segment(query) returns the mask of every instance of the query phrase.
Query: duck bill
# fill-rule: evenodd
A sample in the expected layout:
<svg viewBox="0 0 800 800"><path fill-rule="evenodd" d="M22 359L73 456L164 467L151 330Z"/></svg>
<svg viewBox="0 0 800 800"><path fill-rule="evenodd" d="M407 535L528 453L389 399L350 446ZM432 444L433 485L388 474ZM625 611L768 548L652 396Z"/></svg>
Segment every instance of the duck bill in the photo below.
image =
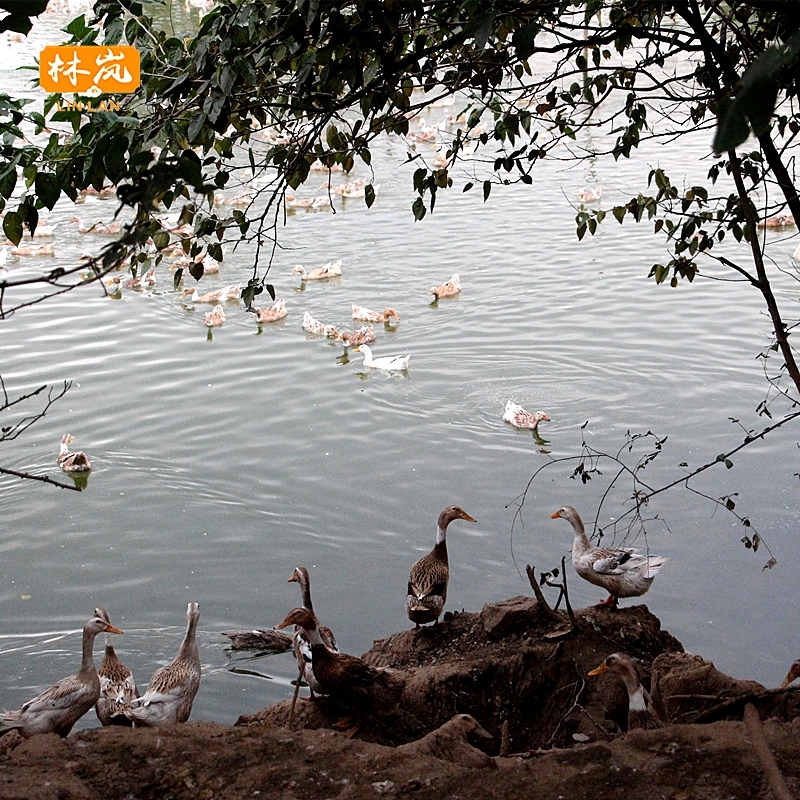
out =
<svg viewBox="0 0 800 800"><path fill-rule="evenodd" d="M108 624L105 630L107 633L118 634L123 634L122 630L117 628L110 624Z"/></svg>
<svg viewBox="0 0 800 800"><path fill-rule="evenodd" d="M781 691L787 687L798 677L790 672L785 679L779 688Z"/></svg>
<svg viewBox="0 0 800 800"><path fill-rule="evenodd" d="M288 582L297 582L297 579L294 573L293 573L291 577L286 581Z"/></svg>
<svg viewBox="0 0 800 800"><path fill-rule="evenodd" d="M603 661L599 666L587 673L587 676L597 676L606 673L608 669Z"/></svg>
<svg viewBox="0 0 800 800"><path fill-rule="evenodd" d="M461 518L467 521L475 523L477 522L477 520L465 512L463 512L463 516Z"/></svg>
<svg viewBox="0 0 800 800"><path fill-rule="evenodd" d="M473 733L484 738L493 739L493 735L480 725L478 723L472 732Z"/></svg>
<svg viewBox="0 0 800 800"><path fill-rule="evenodd" d="M550 516L551 519L556 519L560 517L560 513L558 511L553 513Z"/></svg>
<svg viewBox="0 0 800 800"><path fill-rule="evenodd" d="M291 620L292 615L291 614L285 618L281 623L275 625L275 629L279 630L290 626L294 624Z"/></svg>

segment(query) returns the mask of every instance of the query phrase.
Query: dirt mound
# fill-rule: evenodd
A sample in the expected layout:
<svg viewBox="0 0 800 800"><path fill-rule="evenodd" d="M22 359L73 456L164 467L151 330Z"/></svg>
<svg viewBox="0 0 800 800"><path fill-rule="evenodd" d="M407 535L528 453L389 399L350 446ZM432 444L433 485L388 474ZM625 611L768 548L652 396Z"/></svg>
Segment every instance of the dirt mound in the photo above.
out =
<svg viewBox="0 0 800 800"><path fill-rule="evenodd" d="M800 796L800 696L800 691L766 690L757 683L730 679L698 656L687 655L644 605L617 610L589 609L576 613L575 622L548 612L531 599L522 597L484 607L480 614L448 613L438 627L402 632L377 642L364 658L373 664L398 669L406 680L400 709L387 717L366 722L352 740L331 729L341 710L330 699L299 703L293 731L287 728L290 700L239 721L237 727L194 722L164 730L97 728L63 739L50 735L21 740L11 735L0 738L0 800L236 800L253 797L297 799L407 797L423 800L569 796L570 800L639 800L651 797L700 800L723 797L762 800L772 798L768 781L783 781L788 793ZM764 716L777 715L762 726L754 709L748 706L748 722L722 721L619 734L626 722L627 694L614 676L586 679L586 673L615 650L637 657L644 684L652 684L655 704L664 719L740 719L747 702ZM387 746L420 739L457 714L470 713L494 738L477 737L473 726L458 744L428 740L406 747Z"/></svg>
<svg viewBox="0 0 800 800"><path fill-rule="evenodd" d="M595 739L624 728L627 715L627 695L621 682L588 680L584 676L611 652L622 650L639 659L641 675L647 686L651 662L662 653L682 652L682 644L661 628L660 622L643 604L615 611L588 609L576 613L577 628L573 629L567 617L555 619L532 598L520 597L486 606L480 613L446 613L440 625L401 632L379 641L362 658L370 664L404 670L406 683L400 710L361 728L358 737L395 746L418 738L448 721L456 713L469 713L495 737L486 750L492 754L528 751ZM310 728L333 727L343 712L331 699L322 699L316 703L299 702L295 715L295 726ZM288 725L290 703L286 701L237 722L241 725Z"/></svg>

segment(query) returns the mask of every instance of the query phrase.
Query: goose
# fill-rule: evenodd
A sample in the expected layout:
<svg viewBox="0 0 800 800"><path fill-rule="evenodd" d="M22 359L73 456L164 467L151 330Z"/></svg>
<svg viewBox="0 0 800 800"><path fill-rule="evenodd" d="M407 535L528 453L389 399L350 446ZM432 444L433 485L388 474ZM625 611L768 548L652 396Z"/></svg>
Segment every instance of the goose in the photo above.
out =
<svg viewBox="0 0 800 800"><path fill-rule="evenodd" d="M549 421L550 419L546 413L542 411L538 411L533 414L527 411L521 406L509 400L506 404L502 419L515 427L534 431L538 430L538 426L541 421Z"/></svg>
<svg viewBox="0 0 800 800"><path fill-rule="evenodd" d="M351 736L358 728L361 719L366 715L384 715L394 710L399 703L405 682L402 674L392 669L372 667L359 658L348 654L331 651L323 641L314 615L306 609L295 607L276 628L281 629L293 625L302 627L310 643L313 674L320 691L346 707L356 718L356 725L348 732Z"/></svg>
<svg viewBox="0 0 800 800"><path fill-rule="evenodd" d="M604 588L611 594L598 607L617 608L618 598L640 596L648 591L655 576L668 558L658 556L644 555L632 549L612 549L592 546L586 535L583 522L577 511L572 506L564 506L551 515L551 519L562 518L568 520L574 529L574 539L572 553L573 564L577 573L590 583Z"/></svg>
<svg viewBox="0 0 800 800"><path fill-rule="evenodd" d="M76 722L97 703L101 689L101 682L93 660L93 645L97 634L104 631L114 634L123 633L101 617L95 616L87 622L83 629L81 665L77 673L61 680L15 711L3 711L0 715L0 734L17 729L25 739L37 734L54 733L65 738Z"/></svg>
<svg viewBox="0 0 800 800"><path fill-rule="evenodd" d="M371 368L394 371L402 371L407 369L410 358L410 354L403 356L388 356L373 358L371 349L367 344L363 344L358 347L364 354L363 366Z"/></svg>
<svg viewBox="0 0 800 800"><path fill-rule="evenodd" d="M443 510L438 519L436 543L431 552L419 559L411 568L408 583L406 606L407 614L410 620L415 623L415 629L428 622L438 623L438 619L445 606L449 576L449 566L446 542L447 528L452 521L460 519L472 522L477 521L458 506L451 506Z"/></svg>
<svg viewBox="0 0 800 800"><path fill-rule="evenodd" d="M308 273L303 265L296 265L290 274L300 274L302 281L321 280L334 277L338 277L342 275L342 261L340 259L335 262L330 262L320 267L314 268Z"/></svg>
<svg viewBox="0 0 800 800"><path fill-rule="evenodd" d="M206 303L217 304L225 302L238 300L241 294L241 284L221 288L202 295L198 294L197 289L193 287L184 289L181 295L181 300L188 297L189 302L196 303Z"/></svg>
<svg viewBox="0 0 800 800"><path fill-rule="evenodd" d="M205 313L205 325L208 327L218 327L222 325L227 318L223 306L218 304L209 312Z"/></svg>
<svg viewBox="0 0 800 800"><path fill-rule="evenodd" d="M57 465L65 472L85 472L91 470L91 464L86 454L81 451L70 452L68 447L75 437L70 434L65 434L62 438L60 448L60 452L56 461Z"/></svg>
<svg viewBox="0 0 800 800"><path fill-rule="evenodd" d="M310 640L304 628L296 625L293 641L293 648L301 676L309 686L312 700L315 692L323 693L313 674L313 655ZM330 651L338 653L339 651L333 632L328 627L321 625L314 611L310 591L310 579L306 567L297 566L287 582L297 582L301 589L302 607L312 615L323 643Z"/></svg>
<svg viewBox="0 0 800 800"><path fill-rule="evenodd" d="M401 319L398 314L393 308L387 308L382 312L377 312L356 304L352 304L352 318L359 321L376 322L389 322L391 317L398 321Z"/></svg>
<svg viewBox="0 0 800 800"><path fill-rule="evenodd" d="M201 664L195 638L197 626L200 616L198 603L190 602L187 608L188 623L185 635L177 654L171 663L154 672L144 694L133 701L125 712L132 720L135 727L162 727L176 723L183 723L189 718L194 699L199 687L201 676Z"/></svg>
<svg viewBox="0 0 800 800"><path fill-rule="evenodd" d="M122 223L117 221L109 223L98 222L87 228L79 216L74 216L69 221L77 223L79 232L85 234L91 233L92 234L115 235L122 231Z"/></svg>
<svg viewBox="0 0 800 800"><path fill-rule="evenodd" d="M663 723L658 719L648 705L649 696L642 685L635 663L626 653L618 652L607 657L599 666L587 673L588 676L596 676L608 673L615 675L622 679L627 689L629 702L628 711L627 730L642 729L655 729L664 727Z"/></svg>
<svg viewBox="0 0 800 800"><path fill-rule="evenodd" d="M454 273L450 280L438 286L431 288L428 293L434 295L436 299L453 296L461 292L460 278L458 274Z"/></svg>
<svg viewBox="0 0 800 800"><path fill-rule="evenodd" d="M100 682L100 694L95 707L96 714L103 726L115 725L126 726L131 726L132 722L125 716L124 711L133 699L137 698L139 694L131 670L120 661L109 638L109 630L105 631L105 649L104 658L98 671ZM95 611L95 616L103 619L110 624L110 617L108 611L99 606Z"/></svg>
<svg viewBox="0 0 800 800"><path fill-rule="evenodd" d="M422 738L412 742L400 745L396 748L398 752L402 752L416 757L420 756L439 759L450 763L472 768L496 768L497 764L492 757L470 744L467 737L472 734L489 739L494 737L482 727L471 714L462 713L455 715L445 723Z"/></svg>
<svg viewBox="0 0 800 800"><path fill-rule="evenodd" d="M284 318L288 315L284 299L280 298L274 304L264 309L256 308L254 310L257 322L262 323L274 322Z"/></svg>

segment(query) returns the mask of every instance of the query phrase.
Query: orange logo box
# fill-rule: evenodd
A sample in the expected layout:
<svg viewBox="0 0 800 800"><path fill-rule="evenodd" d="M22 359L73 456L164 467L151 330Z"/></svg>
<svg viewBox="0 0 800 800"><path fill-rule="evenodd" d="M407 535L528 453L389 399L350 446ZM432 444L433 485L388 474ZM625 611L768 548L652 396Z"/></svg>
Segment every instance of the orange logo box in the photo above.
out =
<svg viewBox="0 0 800 800"><path fill-rule="evenodd" d="M134 46L56 46L50 45L41 50L39 72L40 84L45 91L55 93L75 93L94 97L108 93L130 93L140 86L140 53Z"/></svg>

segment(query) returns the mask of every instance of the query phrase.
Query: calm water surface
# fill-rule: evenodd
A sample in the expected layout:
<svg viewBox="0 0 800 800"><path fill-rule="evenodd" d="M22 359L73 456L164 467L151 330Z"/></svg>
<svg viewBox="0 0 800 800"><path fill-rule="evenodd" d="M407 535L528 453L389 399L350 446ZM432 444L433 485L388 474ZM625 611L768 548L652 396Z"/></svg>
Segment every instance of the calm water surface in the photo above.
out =
<svg viewBox="0 0 800 800"><path fill-rule="evenodd" d="M96 287L75 291L4 320L0 329L0 366L12 394L71 379L73 388L24 437L3 446L3 465L52 475L59 440L68 431L95 462L86 491L80 494L7 478L1 479L0 702L12 709L78 666L81 626L96 605L105 605L125 634L114 642L141 684L178 650L188 601L199 601L203 678L193 717L228 722L291 695L296 666L291 654L265 658L229 657L220 630L275 625L299 600L298 587L285 583L297 563L309 567L316 609L346 652L363 653L374 641L409 625L403 610L408 567L433 544L437 515L447 504L461 504L479 523L454 523L450 531L451 583L447 608L478 611L484 603L531 591L512 561L514 501L546 459L576 454L583 432L592 447L614 453L630 431L669 436L663 454L645 472L653 485L682 475L681 461L696 467L742 440L741 428L764 424L753 412L767 390L758 354L768 341L769 327L756 295L743 284L701 280L673 291L646 279L650 265L664 258L663 243L644 226L606 222L598 236L580 243L574 233L575 195L581 185L603 185L603 207L628 200L651 165L703 175L708 142L700 136L692 147L645 149L634 161L569 169L555 160L541 165L532 188L497 189L485 205L477 193L442 195L434 214L415 224L410 212L412 167L401 167L407 144L385 140L375 157L376 204L335 198L335 211L290 213L270 278L289 309L287 320L259 328L241 306L228 304L226 325L208 334L202 308L181 304L166 264L159 267L157 288L105 298ZM797 448L791 431L780 431L736 458L733 471L717 468L692 485L713 496L738 492L739 509L751 518L779 561L774 570L761 572L768 555L744 550L741 525L696 496L678 489L653 502L649 547L670 559L645 601L686 648L710 658L724 671L775 686L797 655ZM612 469L583 487L568 463L547 468L532 486L513 536L515 561L551 569L570 550L571 528L550 513L569 502L591 521ZM360 356L300 330L303 311L347 329L352 302L374 308L395 307L402 319L392 331L377 327L376 355L412 353L408 373L391 375L363 369ZM58 225L54 263L72 263L107 239L81 234L67 221L76 211L63 205L49 216ZM542 429L546 447L500 420L507 398L552 416ZM229 248L220 275L202 279L201 291L248 279L253 252ZM305 286L289 274L294 263L317 265L342 258L342 278ZM458 272L464 288L460 296L432 305L427 290ZM89 199L77 212L87 221L112 219L115 202ZM774 259L788 269L795 242L778 233L769 240ZM574 578L570 588L575 606L599 601L600 591ZM623 511L626 485L604 507L602 526ZM316 173L301 193L316 194L325 175ZM784 303L796 286L786 280Z"/></svg>

